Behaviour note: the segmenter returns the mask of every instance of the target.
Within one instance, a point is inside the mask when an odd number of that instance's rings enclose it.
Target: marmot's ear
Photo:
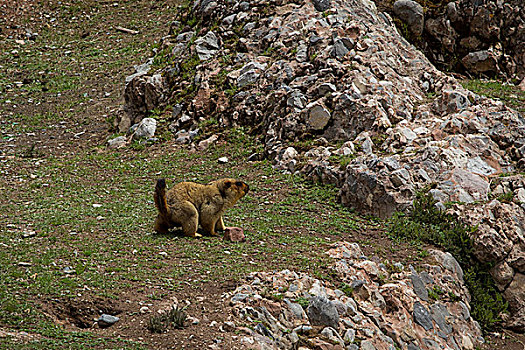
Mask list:
[[[227,189],[231,187],[232,183],[230,180],[225,180],[227,181],[221,182],[218,186],[219,190],[222,196],[225,197],[226,193],[225,192]]]

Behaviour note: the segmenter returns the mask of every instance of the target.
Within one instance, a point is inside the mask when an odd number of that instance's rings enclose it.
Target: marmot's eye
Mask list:
[[[243,183],[239,181],[237,181],[236,184],[236,186],[241,187],[242,187]]]

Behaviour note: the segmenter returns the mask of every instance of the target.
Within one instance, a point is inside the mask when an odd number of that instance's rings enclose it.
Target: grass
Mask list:
[[[3,282],[0,288],[0,322],[18,329],[42,334],[39,301],[43,298],[71,298],[90,290],[92,294],[117,299],[124,290],[141,286],[161,288],[166,291],[179,291],[183,282],[198,285],[204,281],[239,280],[251,271],[293,268],[327,278],[325,268],[327,260],[323,253],[333,237],[339,239],[361,226],[354,215],[334,201],[337,188],[309,183],[299,178],[274,171],[269,162],[263,161],[247,166],[244,160],[258,146],[241,129],[230,131],[228,145],[210,147],[205,154],[189,154],[183,149],[173,149],[167,152],[157,152],[150,147],[125,153],[92,149],[67,157],[26,158],[20,157],[13,160],[11,166],[20,170],[19,178],[25,188],[8,186],[4,179],[0,184],[9,200],[0,202],[3,232],[0,238],[0,264],[4,267],[0,273]],[[196,180],[203,182],[225,175],[248,179],[253,190],[235,207],[226,214],[226,224],[242,225],[248,236],[249,244],[229,243],[209,237],[189,242],[186,238],[170,235],[154,235],[150,229],[156,212],[152,202],[154,179],[166,176],[170,185],[180,180]],[[27,228],[37,232],[35,237],[21,239],[21,232]],[[217,166],[217,159],[224,154],[229,154],[230,164]],[[64,267],[71,267],[76,273],[64,274]],[[19,262],[27,262],[31,266],[19,266]],[[275,194],[276,182],[281,191]],[[158,253],[167,251],[167,257]],[[177,264],[169,263],[176,258]]]
[[[467,80],[460,81],[463,87],[476,93],[484,96],[502,101],[508,106],[513,108],[522,113],[525,113],[525,92],[520,90],[518,87],[511,84],[502,83],[501,81],[480,79],[473,79]]]

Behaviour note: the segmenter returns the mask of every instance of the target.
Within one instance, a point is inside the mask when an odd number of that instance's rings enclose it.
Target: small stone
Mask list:
[[[307,309],[307,313],[310,321],[312,325],[319,325],[331,327],[335,329],[339,329],[339,315],[337,310],[334,304],[330,301],[324,297],[320,296],[316,296],[311,300],[309,305]]]
[[[156,129],[157,125],[157,121],[155,119],[151,118],[144,118],[134,129],[133,136],[131,137],[135,140],[152,138],[154,136]]]
[[[250,70],[240,75],[237,79],[237,85],[241,88],[255,83],[260,75],[260,74],[255,71],[256,70]]]
[[[236,293],[231,299],[232,302],[242,302],[248,298],[249,296],[248,294],[240,293]]]
[[[99,326],[103,328],[108,327],[114,324],[119,321],[119,317],[114,316],[106,314],[102,314],[98,320],[97,321]]]
[[[305,325],[301,325],[293,329],[293,333],[294,332],[298,334],[305,335],[311,334],[309,333],[312,332],[313,328],[311,326]]]
[[[432,319],[428,310],[418,301],[417,300],[414,304],[413,316],[415,322],[423,327],[426,331],[433,329]]]
[[[411,32],[416,35],[420,35],[423,33],[424,25],[424,14],[423,7],[415,1],[409,0],[399,0],[394,3],[393,10],[396,16],[408,24],[408,27]]]
[[[419,298],[425,301],[428,301],[428,292],[424,283],[418,274],[414,272],[414,273],[411,274],[410,278],[415,292]]]
[[[201,322],[200,321],[198,318],[194,317],[189,316],[191,317],[187,317],[188,322],[192,324],[193,325],[197,325]]]
[[[356,331],[353,329],[348,329],[345,333],[343,338],[346,343],[353,343],[355,339]]]
[[[124,147],[127,143],[127,138],[124,136],[119,136],[115,138],[107,141],[107,147],[111,149],[116,149]]]
[[[150,310],[148,306],[142,306],[139,311],[142,315],[143,314],[150,312]]]
[[[320,334],[327,338],[331,343],[338,343],[343,346],[344,346],[344,341],[341,337],[336,330],[331,327],[327,327],[322,330]]]
[[[307,121],[310,127],[314,130],[323,130],[328,123],[331,117],[330,112],[326,108],[319,104],[312,104],[309,108],[308,117]]]
[[[313,4],[315,9],[320,12],[323,12],[329,9],[331,4],[330,5],[330,0],[313,0]]]
[[[235,242],[243,242],[246,240],[243,229],[239,227],[226,227],[224,231],[224,234],[223,239],[228,241]]]
[[[72,268],[68,266],[69,267],[65,267],[62,271],[63,273],[68,274],[74,274],[76,271]]]
[[[481,73],[492,72],[498,72],[498,60],[496,56],[490,51],[486,50],[481,51],[471,52],[464,56],[461,61],[466,68],[470,71],[477,74]]]
[[[361,342],[361,345],[360,350],[376,350],[376,348],[373,344],[372,341],[368,340],[365,340]]]
[[[223,329],[228,332],[231,332],[235,330],[236,328],[236,326],[234,322],[230,321],[225,321],[223,325]]]
[[[197,148],[202,151],[203,150],[207,149],[209,146],[217,141],[219,137],[215,134],[210,137],[206,139],[199,142]]]
[[[21,236],[24,238],[28,238],[36,236],[36,232],[34,231],[29,231],[25,233]]]

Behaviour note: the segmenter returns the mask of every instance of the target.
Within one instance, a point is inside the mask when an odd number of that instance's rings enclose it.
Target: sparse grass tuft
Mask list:
[[[525,92],[520,90],[517,86],[505,83],[495,80],[473,79],[471,80],[466,80],[460,81],[463,87],[476,93],[487,97],[500,100],[506,104],[506,105],[511,107],[522,113],[525,113]]]

